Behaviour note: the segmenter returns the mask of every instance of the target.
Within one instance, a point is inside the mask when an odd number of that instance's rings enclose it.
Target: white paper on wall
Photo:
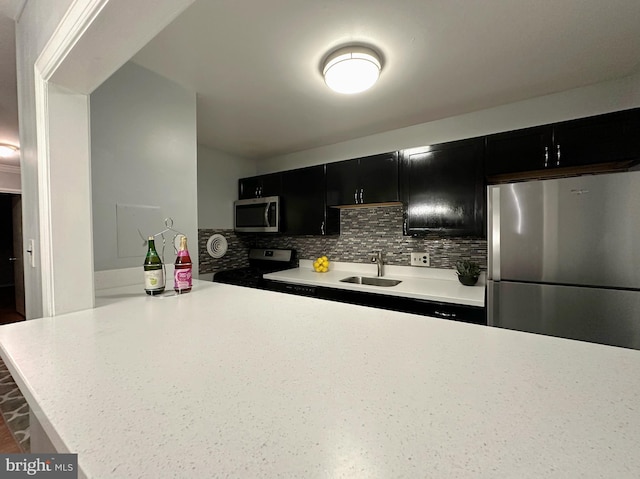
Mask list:
[[[136,205],[116,204],[117,244],[117,252],[119,258],[135,257],[143,257],[146,253],[147,249],[146,244],[146,239],[150,236],[164,229],[164,224],[162,219],[160,207],[156,206]]]

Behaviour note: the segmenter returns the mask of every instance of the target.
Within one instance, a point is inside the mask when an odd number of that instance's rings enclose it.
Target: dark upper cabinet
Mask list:
[[[560,168],[579,168],[640,159],[640,108],[563,122],[544,126],[491,135],[486,138],[486,173],[488,177],[528,172],[538,172],[544,174],[562,174],[562,170],[554,171]]]
[[[588,165],[628,160],[640,157],[640,110],[628,110],[619,112],[559,123],[554,126],[554,151],[556,166],[564,167]]]
[[[282,220],[282,233],[296,235],[326,235],[339,233],[339,210],[326,208],[326,185],[325,164],[310,167],[286,171],[282,172],[281,216]]]
[[[486,155],[487,159],[486,170],[487,176],[527,171],[541,170],[550,166],[553,133],[551,127],[544,126],[491,135],[486,138]]]
[[[399,201],[398,185],[399,175],[398,156],[397,152],[393,152],[326,164],[327,186],[327,206],[337,206],[394,202]]]
[[[239,179],[239,193],[238,195],[239,199],[243,199],[273,196],[280,196],[282,189],[282,182],[281,173],[273,173],[269,174]]]
[[[326,196],[328,206],[348,205],[357,204],[358,200],[359,186],[358,169],[359,159],[343,161],[326,164],[327,183]]]
[[[483,168],[484,139],[472,139],[401,151],[401,186],[405,212],[404,235],[420,235],[431,233],[452,236],[485,236],[484,207],[485,202]]]

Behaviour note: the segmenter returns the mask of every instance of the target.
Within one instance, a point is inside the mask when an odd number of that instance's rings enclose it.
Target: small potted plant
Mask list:
[[[480,267],[478,263],[473,261],[467,260],[461,260],[456,263],[457,274],[459,281],[464,285],[468,286],[472,286],[476,284],[478,280],[480,273]]]

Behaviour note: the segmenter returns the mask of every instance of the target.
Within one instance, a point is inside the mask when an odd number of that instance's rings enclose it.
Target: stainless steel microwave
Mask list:
[[[277,196],[264,197],[238,200],[234,202],[234,230],[240,232],[280,232],[280,198]]]

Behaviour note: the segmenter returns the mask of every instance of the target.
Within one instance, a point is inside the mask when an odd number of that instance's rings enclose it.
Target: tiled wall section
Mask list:
[[[431,260],[431,266],[441,268],[453,268],[459,259],[471,259],[477,261],[485,270],[487,261],[487,243],[485,239],[456,237],[444,238],[435,236],[418,238],[402,236],[402,206],[382,207],[346,209],[341,210],[341,236],[335,236],[237,235],[231,230],[200,230],[200,272],[204,273],[245,266],[248,249],[252,247],[273,248],[292,248],[297,250],[300,259],[313,259],[324,254],[334,261],[369,263],[369,254],[374,251],[383,250],[387,264],[409,265],[411,252],[429,252]],[[218,260],[211,258],[206,252],[206,243],[209,236],[214,233],[221,233],[228,239],[229,249],[226,256]]]
[[[248,248],[233,230],[225,229],[199,229],[198,233],[199,273],[202,274],[243,267],[249,265],[248,258]],[[206,246],[208,239],[214,234],[221,234],[227,239],[228,247],[226,254],[221,258],[212,258],[207,252]]]

